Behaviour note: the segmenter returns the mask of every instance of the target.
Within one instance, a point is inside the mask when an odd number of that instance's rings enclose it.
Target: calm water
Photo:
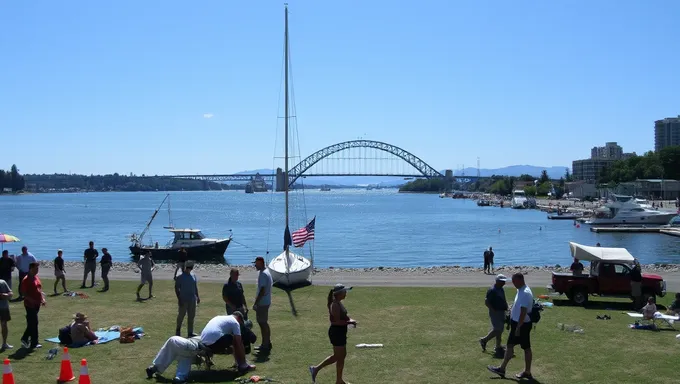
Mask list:
[[[551,221],[543,212],[480,207],[468,200],[439,199],[437,195],[399,194],[394,190],[334,190],[329,192],[307,191],[303,200],[298,196],[292,196],[292,231],[304,224],[302,200],[310,217],[317,215],[315,254],[316,266],[323,267],[481,265],[484,247],[493,246],[497,264],[543,265],[568,264],[570,260],[568,241],[626,248],[644,263],[662,262],[680,263],[679,238],[654,234],[597,234],[590,232],[586,225],[576,229],[571,221]],[[22,239],[22,243],[4,245],[12,253],[20,253],[20,245],[27,245],[32,253],[40,259],[53,259],[58,248],[63,248],[66,260],[80,260],[89,240],[94,240],[97,248],[108,247],[115,260],[128,260],[128,235],[142,230],[166,193],[113,193],[45,194],[0,197],[0,233],[10,233]],[[235,242],[227,249],[226,258],[231,264],[246,264],[269,249],[275,255],[283,248],[283,193],[246,194],[241,191],[217,192],[179,192],[171,194],[172,218],[175,226],[200,228],[209,237],[225,237],[232,229]],[[163,226],[168,224],[168,214],[165,206],[156,218],[146,239],[165,243],[171,238]]]

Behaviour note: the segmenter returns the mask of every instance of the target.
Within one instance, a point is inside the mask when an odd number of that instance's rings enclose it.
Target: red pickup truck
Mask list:
[[[590,274],[558,273],[552,272],[552,284],[548,286],[548,290],[563,294],[576,304],[583,305],[587,303],[589,295],[616,297],[631,297],[630,271],[634,258],[624,248],[608,248],[583,246],[575,243],[570,243],[572,254],[576,259],[591,261]],[[661,276],[652,274],[642,274],[642,292],[645,303],[648,297],[665,296],[666,292],[666,284]]]

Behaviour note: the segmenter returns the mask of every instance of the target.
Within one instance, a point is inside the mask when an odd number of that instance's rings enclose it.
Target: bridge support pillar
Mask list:
[[[282,169],[281,168],[277,168],[276,173],[275,182],[276,188],[275,186],[277,192],[281,192],[285,191],[286,180],[285,179],[285,175]]]
[[[453,188],[453,184],[455,180],[453,175],[453,171],[449,169],[445,170],[445,179],[446,191],[444,192],[452,192]]]

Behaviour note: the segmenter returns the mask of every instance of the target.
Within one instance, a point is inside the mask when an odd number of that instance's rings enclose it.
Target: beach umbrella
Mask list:
[[[18,242],[21,240],[15,236],[7,234],[4,234],[0,233],[0,245],[4,250],[4,243],[11,242]]]

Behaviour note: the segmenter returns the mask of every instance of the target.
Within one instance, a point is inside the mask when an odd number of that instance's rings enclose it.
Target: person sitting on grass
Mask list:
[[[73,347],[78,347],[86,345],[90,343],[96,344],[98,342],[98,338],[95,333],[91,330],[90,325],[88,318],[85,314],[81,313],[76,313],[70,327],[71,331],[71,343]]]
[[[177,367],[173,383],[186,383],[191,369],[191,365],[197,358],[204,359],[209,363],[212,353],[200,340],[200,336],[196,336],[191,338],[185,338],[178,336],[172,336],[166,341],[157,354],[150,366],[146,368],[147,379],[151,379],[156,374],[161,374],[175,361],[177,361]]]
[[[675,299],[671,304],[668,309],[667,312],[668,315],[676,316],[680,315],[680,292],[675,294]]]
[[[650,296],[648,299],[647,303],[642,309],[643,318],[646,320],[650,320],[654,319],[654,314],[657,312],[657,308],[655,304],[655,298]]]

